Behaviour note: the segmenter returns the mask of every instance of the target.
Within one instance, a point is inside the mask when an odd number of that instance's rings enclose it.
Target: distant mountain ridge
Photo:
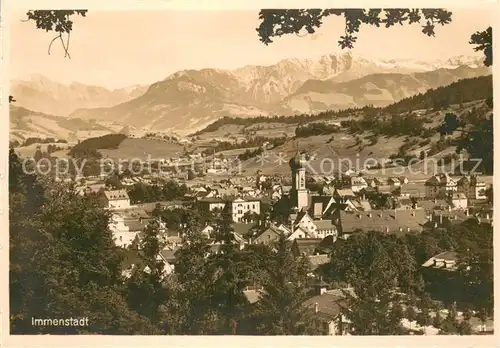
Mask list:
[[[407,74],[393,73],[368,75],[361,78],[340,83],[330,80],[308,80],[293,94],[284,99],[279,106],[274,109],[274,113],[288,115],[293,114],[321,112],[331,109],[341,109],[371,105],[378,107],[386,106],[400,100],[421,93],[425,93],[428,89],[444,86],[465,78],[470,78],[489,75],[491,70],[485,67],[474,68],[463,65],[453,69],[441,68],[437,70]]]
[[[123,122],[140,128],[177,131],[185,134],[200,129],[224,116],[241,117],[267,116],[276,114],[291,115],[299,113],[312,113],[326,110],[361,106],[370,104],[384,106],[409,96],[465,78],[485,75],[490,73],[489,69],[482,67],[482,57],[455,57],[441,61],[425,62],[414,60],[371,60],[349,53],[327,55],[314,59],[285,59],[271,66],[247,66],[232,70],[210,69],[178,71],[144,89],[134,97],[131,93],[118,92],[125,100],[113,106],[105,105],[90,108],[77,103],[75,110],[70,114],[70,118],[95,119]],[[29,107],[38,111],[38,107]]]
[[[13,80],[11,83],[11,95],[15,96],[17,105],[36,111],[57,116],[66,116],[77,109],[82,108],[110,107],[137,97],[144,93],[148,86],[136,85],[118,89],[112,90],[101,87],[74,82],[68,85],[55,82],[40,74],[35,74],[24,80]]]

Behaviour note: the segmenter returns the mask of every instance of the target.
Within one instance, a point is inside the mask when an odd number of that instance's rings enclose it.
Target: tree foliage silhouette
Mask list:
[[[56,33],[56,35],[49,44],[48,49],[48,53],[50,56],[52,45],[55,41],[59,39],[65,52],[65,57],[71,58],[69,52],[70,34],[73,29],[73,22],[70,18],[75,15],[85,17],[88,10],[80,9],[75,10],[31,10],[26,13],[27,18],[26,21],[33,21],[35,24],[37,29],[44,30],[47,32],[52,31]],[[66,35],[66,43],[64,40],[63,35]]]
[[[470,43],[477,46],[473,49],[476,51],[482,51],[485,57],[484,62],[483,62],[485,66],[492,66],[493,62],[492,38],[492,28],[490,25],[485,31],[477,32],[471,35]]]
[[[435,36],[435,29],[438,24],[442,26],[452,22],[452,12],[442,9],[407,9],[264,9],[259,12],[259,18],[261,22],[257,30],[260,41],[267,45],[273,42],[274,38],[289,34],[313,34],[321,27],[325,18],[333,15],[338,16],[343,16],[345,20],[344,34],[339,37],[338,44],[342,49],[352,49],[358,38],[358,34],[362,24],[388,28],[397,25],[403,25],[420,24],[422,33],[430,37]],[[484,66],[491,66],[493,62],[492,45],[492,26],[483,31],[474,33],[470,37],[470,43],[476,45],[474,51],[481,51],[485,54]]]
[[[313,34],[323,23],[324,18],[333,15],[345,17],[345,33],[339,39],[338,44],[342,49],[347,48],[352,49],[358,37],[354,35],[359,32],[362,24],[372,25],[378,27],[382,25],[387,28],[398,25],[419,23],[422,27],[422,32],[426,35],[431,36],[435,36],[435,26],[447,24],[451,22],[452,13],[443,9],[322,9],[284,9],[280,10],[272,9],[265,9],[260,11],[259,16],[261,23],[257,29],[260,41],[267,45],[273,42],[273,38],[282,36],[288,34],[299,34],[305,30],[309,34]]]

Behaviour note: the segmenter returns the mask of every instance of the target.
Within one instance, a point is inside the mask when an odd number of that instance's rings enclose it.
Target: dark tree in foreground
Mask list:
[[[166,276],[164,268],[165,264],[163,260],[158,257],[160,253],[165,247],[165,243],[160,236],[159,227],[156,222],[151,222],[143,232],[143,236],[139,244],[140,256],[143,262],[140,268],[137,269],[128,282],[128,301],[130,308],[149,319],[153,325],[158,325],[161,320],[160,308],[167,300],[169,296],[167,288],[164,285],[164,280]]]
[[[309,265],[306,259],[294,257],[291,252],[291,243],[282,235],[274,247],[272,255],[265,270],[266,276],[263,282],[263,290],[257,305],[257,314],[259,317],[260,326],[258,330],[261,334],[274,335],[299,335],[304,328],[304,312],[303,303],[306,299],[306,282],[308,269]]]
[[[37,29],[44,30],[47,32],[55,32],[56,36],[51,41],[48,47],[48,54],[50,55],[52,44],[59,39],[65,52],[65,57],[71,58],[69,52],[70,34],[73,29],[73,22],[70,18],[75,15],[85,17],[88,10],[80,9],[78,10],[31,10],[26,13],[27,17],[26,21],[33,21],[35,24]],[[67,36],[65,42],[63,35]]]
[[[428,36],[435,36],[435,25],[444,25],[452,22],[452,12],[442,9],[264,9],[259,12],[261,23],[257,30],[261,42],[267,45],[273,42],[274,38],[289,34],[313,34],[322,25],[325,18],[332,15],[345,17],[345,33],[339,37],[338,45],[342,48],[353,48],[362,24],[388,28],[396,25],[413,24],[418,23],[422,28],[422,33]],[[493,62],[492,57],[492,27],[488,27],[485,31],[473,33],[470,39],[470,43],[477,46],[473,50],[483,52],[485,56],[484,66],[491,66]]]
[[[477,32],[471,35],[470,43],[477,46],[473,49],[476,51],[482,51],[485,57],[484,62],[483,62],[485,66],[492,66],[493,64],[492,36],[492,28],[490,25],[485,31]]]
[[[129,309],[122,296],[123,290],[123,279],[121,273],[121,258],[113,241],[111,232],[108,227],[109,216],[94,199],[79,196],[70,186],[57,183],[50,179],[23,173],[20,158],[11,150],[9,160],[10,275],[9,279],[11,326],[11,334],[138,334],[153,334],[157,332],[146,318]],[[32,325],[31,318],[67,318],[72,317],[88,317],[89,326],[75,327],[38,327]]]
[[[261,23],[257,30],[261,41],[266,45],[273,42],[273,38],[288,34],[299,34],[305,31],[309,34],[313,34],[323,23],[324,18],[333,15],[345,17],[345,34],[339,38],[338,44],[342,48],[352,48],[357,39],[356,35],[359,31],[362,24],[370,25],[378,27],[382,25],[387,28],[398,25],[419,23],[422,27],[422,32],[426,35],[431,36],[435,36],[435,26],[449,24],[451,20],[452,13],[443,9],[284,9],[280,10],[270,9],[265,9],[260,11],[259,16]]]

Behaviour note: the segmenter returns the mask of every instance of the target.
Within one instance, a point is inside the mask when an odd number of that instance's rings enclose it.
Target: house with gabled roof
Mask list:
[[[335,198],[339,198],[343,201],[349,199],[354,199],[357,197],[351,189],[336,189],[334,195]]]
[[[350,183],[351,189],[354,193],[361,191],[363,189],[368,187],[368,184],[365,179],[361,176],[356,176],[358,177],[351,177]]]
[[[300,227],[301,228],[305,231],[311,236],[316,234],[316,230],[317,228],[315,224],[314,223],[313,218],[306,212],[308,211],[303,211],[299,212],[296,218],[292,223],[294,227],[294,230]]]
[[[251,242],[254,244],[263,244],[268,245],[278,240],[280,236],[284,233],[283,231],[279,229],[279,227],[273,224],[270,224],[268,228],[267,228]]]
[[[342,291],[328,290],[326,283],[323,282],[317,286],[316,295],[304,301],[303,306],[311,319],[310,318],[312,328],[322,335],[350,335],[352,331],[351,323],[345,314],[347,310],[345,296]]]
[[[287,238],[287,240],[292,241],[293,241],[296,239],[309,238],[313,237],[312,236],[311,232],[300,226],[296,227],[294,227]]]
[[[457,269],[458,253],[454,251],[444,251],[432,257],[423,264],[422,263],[422,267],[447,270],[448,271],[453,271]]]
[[[113,210],[117,210],[130,208],[130,199],[126,190],[120,189],[122,190],[105,190],[101,191],[99,199],[104,208]]]

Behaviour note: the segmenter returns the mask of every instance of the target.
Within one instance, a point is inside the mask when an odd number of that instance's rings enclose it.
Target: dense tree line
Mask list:
[[[448,221],[443,228],[429,228],[420,234],[412,234],[400,236],[383,234],[378,232],[358,233],[346,240],[339,240],[334,244],[329,263],[320,268],[324,278],[332,282],[346,282],[355,287],[357,294],[373,291],[367,298],[377,297],[381,293],[386,296],[385,289],[396,290],[417,297],[430,297],[441,302],[445,307],[455,304],[462,310],[471,309],[479,312],[484,311],[490,316],[493,312],[493,227],[488,223],[480,223],[472,218],[460,224],[453,225]],[[442,271],[420,267],[428,259],[443,251],[455,251],[459,254],[458,268],[456,272]]]
[[[299,125],[295,130],[295,134],[296,138],[306,137],[320,135],[324,135],[334,133],[341,131],[339,127],[335,125],[331,125],[323,123],[310,123],[305,125]]]
[[[262,116],[250,118],[230,117],[224,117],[214,122],[203,129],[193,134],[192,136],[197,136],[206,133],[213,132],[226,125],[233,125],[250,126],[259,123],[274,123],[295,124],[339,118],[347,116],[352,116],[353,114],[360,113],[365,110],[374,109],[370,106],[366,106],[362,108],[352,108],[337,110],[329,110],[313,114],[303,114],[291,116],[283,116],[275,115],[270,117]]]
[[[143,183],[137,183],[132,186],[127,190],[132,204],[141,203],[148,203],[152,202],[173,200],[180,199],[184,199],[186,194],[189,190],[185,184],[180,185],[175,181],[171,180],[162,185],[157,184],[155,185],[147,185]]]
[[[264,151],[262,147],[259,147],[258,149],[252,150],[247,149],[244,153],[238,155],[238,159],[242,161],[246,161],[259,155],[263,153]]]
[[[480,110],[474,109],[464,115],[464,117],[458,118],[454,113],[447,113],[444,118],[442,124],[439,128],[441,135],[448,135],[458,133],[459,135],[456,152],[461,153],[464,149],[470,158],[476,160],[481,160],[479,170],[486,174],[492,175],[493,171],[493,141],[494,137],[493,132],[493,113],[488,113],[493,107],[493,98],[485,100],[485,105],[480,108]]]
[[[49,138],[29,137],[22,143],[18,145],[22,147],[31,145],[37,143],[41,144],[56,143],[67,143],[67,140],[61,139]]]
[[[410,110],[433,109],[440,109],[455,105],[462,104],[478,100],[492,98],[493,94],[493,80],[492,75],[463,79],[446,86],[430,89],[424,93],[420,93],[416,95],[403,99],[384,108],[385,111],[393,113],[401,113]]]
[[[128,137],[122,134],[109,134],[104,136],[86,139],[76,145],[69,151],[69,155],[75,157],[79,157],[90,152],[95,152],[100,149],[117,149],[121,143]]]
[[[234,143],[225,141],[223,142],[219,142],[214,146],[201,152],[206,156],[211,155],[215,152],[227,151],[229,150],[249,148],[257,147],[261,147],[267,143],[273,147],[280,146],[286,142],[286,138],[282,137],[273,138],[256,136],[239,143]]]
[[[428,120],[424,117],[419,116],[414,113],[408,113],[405,115],[390,115],[384,114],[382,110],[377,117],[364,116],[360,119],[353,119],[341,122],[341,125],[349,130],[350,132],[355,134],[367,131],[371,131],[377,134],[381,134],[389,136],[405,136],[403,135],[414,136],[429,137],[435,134],[435,130],[426,126]]]
[[[146,318],[129,309],[123,295],[125,279],[121,275],[121,260],[108,226],[109,217],[94,199],[81,197],[67,186],[52,181],[46,177],[41,178],[23,173],[19,158],[11,150],[9,162],[10,248],[10,312],[11,334],[34,334],[41,333],[64,334],[83,334],[87,333],[110,334],[131,334],[139,332],[146,334],[154,334],[159,332]],[[72,317],[88,317],[89,326],[75,327],[45,327],[32,325],[32,318],[67,318]]]

